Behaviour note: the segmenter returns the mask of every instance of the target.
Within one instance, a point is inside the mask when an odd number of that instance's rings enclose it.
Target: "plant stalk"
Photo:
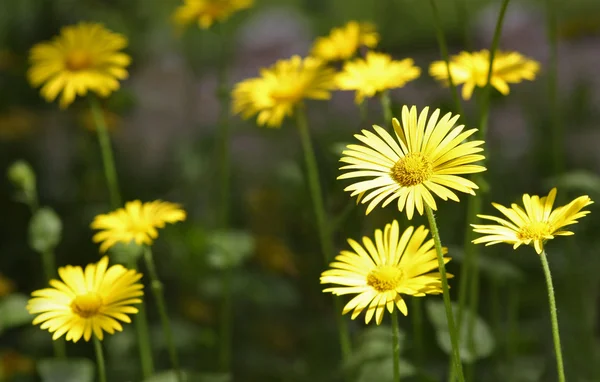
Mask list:
[[[394,307],[391,316],[392,326],[393,348],[392,357],[393,363],[393,382],[400,382],[400,364],[399,366],[400,357],[399,329],[397,308],[398,307]]]
[[[94,339],[93,340],[97,363],[97,367],[99,382],[107,382],[105,360],[102,347],[101,341],[93,334]]]

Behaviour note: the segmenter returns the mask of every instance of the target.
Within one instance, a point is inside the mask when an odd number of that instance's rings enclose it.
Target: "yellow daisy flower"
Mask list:
[[[105,98],[120,87],[119,81],[128,77],[127,67],[132,59],[126,54],[121,52],[128,42],[125,36],[107,30],[101,24],[83,22],[76,25],[62,28],[61,34],[49,42],[38,43],[31,49],[30,54],[31,67],[28,72],[29,81],[35,88],[42,85],[41,94],[48,102],[53,102],[61,91],[60,107],[64,109],[74,101],[77,96],[84,96],[90,90]]]
[[[349,238],[348,242],[353,251],[342,251],[330,265],[331,269],[321,273],[321,284],[333,284],[342,285],[325,289],[324,292],[330,292],[335,295],[358,294],[343,307],[343,314],[353,311],[351,318],[355,319],[366,308],[365,322],[368,324],[374,316],[377,324],[381,324],[385,307],[391,314],[395,305],[403,314],[407,316],[407,307],[402,295],[422,296],[442,293],[438,262],[433,239],[426,240],[429,232],[423,225],[417,228],[410,226],[400,235],[399,223],[395,219],[391,224],[387,224],[383,230],[377,229],[374,235],[374,240],[363,236],[363,245]],[[451,258],[445,256],[444,263],[449,262]],[[445,255],[448,249],[443,248]],[[451,273],[446,276],[452,277]]]
[[[139,245],[145,244],[150,246],[158,236],[157,228],[163,228],[166,223],[173,223],[185,220],[186,214],[184,210],[177,204],[168,202],[158,201],[143,203],[138,200],[125,203],[125,207],[107,214],[97,215],[91,225],[92,229],[101,230],[93,236],[93,241],[97,243],[102,243],[100,247],[100,252],[103,253],[116,244],[120,242],[126,244],[132,241]]]
[[[335,88],[334,78],[335,74],[334,70],[323,65],[321,60],[310,57],[302,58],[296,55],[289,59],[277,61],[272,67],[261,70],[260,77],[245,80],[237,84],[232,92],[233,102],[233,112],[247,119],[257,114],[257,123],[269,127],[280,127],[284,118],[293,114],[293,110],[304,99],[329,100],[331,96],[330,91]]]
[[[120,321],[131,323],[128,314],[136,314],[138,309],[130,305],[142,303],[143,285],[138,282],[143,276],[134,270],[129,270],[120,265],[108,266],[109,258],[105,256],[96,264],[90,264],[86,266],[85,271],[79,266],[68,266],[59,268],[58,272],[61,280],[50,280],[50,288],[42,289],[33,292],[27,306],[28,313],[38,315],[33,321],[34,325],[41,324],[40,328],[52,332],[54,341],[66,333],[66,341],[78,342],[83,337],[85,341],[89,341],[93,333],[99,340],[103,340],[103,331],[113,335],[115,331],[123,331]]]
[[[229,18],[234,13],[240,10],[248,8],[252,6],[254,2],[253,0],[184,0],[182,4],[175,10],[172,16],[174,23],[181,27],[185,27],[193,22],[197,22],[199,27],[203,29],[208,29],[216,22],[222,22]]]
[[[509,94],[509,83],[519,83],[523,80],[534,80],[540,68],[540,64],[536,61],[523,56],[516,52],[505,52],[497,51],[494,58],[492,73],[490,84],[504,95]],[[450,63],[450,70],[453,81],[455,85],[463,84],[462,93],[463,99],[467,100],[471,98],[475,86],[482,87],[486,86],[489,63],[489,57],[490,55],[488,50],[482,50],[474,53],[463,52],[452,57]],[[448,84],[448,73],[445,61],[436,61],[431,64],[429,71],[431,76]]]
[[[344,90],[356,90],[355,103],[361,104],[365,97],[372,97],[377,93],[385,90],[403,87],[406,83],[419,77],[421,72],[419,68],[414,65],[414,61],[410,58],[399,61],[392,60],[391,56],[386,54],[369,51],[364,59],[360,58],[345,63],[342,71],[337,75],[336,80],[339,89]]]
[[[488,215],[478,215],[478,217],[496,222],[501,225],[485,225],[471,224],[475,232],[486,235],[474,240],[474,244],[486,243],[486,246],[501,243],[513,244],[513,250],[522,245],[533,245],[538,254],[543,253],[545,241],[552,239],[556,236],[564,236],[573,235],[574,232],[563,230],[563,227],[577,223],[578,219],[590,213],[581,209],[593,203],[587,195],[581,196],[564,206],[557,207],[553,210],[557,189],[553,188],[547,196],[541,198],[536,195],[523,194],[523,201],[524,209],[518,205],[514,203],[508,208],[496,203],[491,204],[510,220]]]
[[[485,171],[484,167],[472,163],[485,159],[484,155],[476,154],[483,151],[482,145],[485,141],[477,140],[461,143],[478,130],[472,129],[463,132],[464,125],[454,126],[460,116],[449,113],[440,118],[440,110],[436,109],[428,119],[429,107],[424,108],[418,117],[416,107],[402,107],[402,124],[394,117],[392,121],[396,139],[380,126],[373,125],[376,134],[362,129],[362,133],[354,136],[365,145],[349,144],[340,161],[348,164],[339,169],[348,171],[337,179],[368,178],[368,180],[357,182],[344,189],[352,192],[351,196],[359,196],[363,203],[370,202],[366,211],[368,215],[381,201],[383,208],[397,198],[399,212],[406,208],[407,218],[412,219],[415,208],[422,216],[425,202],[432,209],[437,209],[433,194],[444,200],[450,199],[460,201],[452,189],[474,195],[474,189],[479,189],[476,184],[460,175]]]
[[[373,48],[379,43],[379,36],[373,24],[364,22],[351,21],[342,27],[333,28],[328,36],[317,38],[311,50],[310,55],[327,61],[347,60],[354,56],[359,48],[364,45],[369,48]]]

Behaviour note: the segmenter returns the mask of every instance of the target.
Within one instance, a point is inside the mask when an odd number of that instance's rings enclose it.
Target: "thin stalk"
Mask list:
[[[93,334],[94,339],[93,340],[97,363],[97,367],[99,382],[107,382],[106,373],[106,369],[104,356],[101,341]]]
[[[393,382],[400,382],[400,368],[399,364],[400,356],[399,331],[398,316],[396,306],[392,311],[391,317],[392,325],[392,334],[393,342],[392,340],[393,353],[392,351],[393,359]]]
[[[452,97],[456,108],[456,112],[466,119],[462,106],[458,92],[451,75],[449,54],[440,15],[436,4],[436,0],[430,0],[434,22],[436,30],[436,35],[441,55],[446,64],[449,87],[450,87]]]
[[[369,100],[365,99],[358,105],[360,118],[359,129],[363,127],[363,126],[366,122],[368,118],[368,101]]]
[[[158,276],[153,258],[151,247],[145,246],[144,249],[144,258],[149,276],[151,281],[151,288],[156,301],[168,351],[170,360],[179,382],[183,382],[183,378],[180,371],[179,362],[169,318],[168,316],[164,294],[164,290],[163,285]]]
[[[42,262],[44,270],[45,276],[47,282],[56,277],[57,272],[56,269],[55,254],[51,249],[41,253]],[[66,359],[66,347],[64,339],[60,338],[52,342],[55,357],[59,359]]]
[[[112,208],[117,208],[121,206],[121,199],[116,169],[114,161],[114,157],[104,117],[101,108],[97,99],[93,97],[89,97],[91,110],[96,127],[97,136],[101,151],[104,168],[105,176],[109,193]]]
[[[548,93],[552,118],[552,125],[553,161],[554,173],[558,174],[564,171],[565,163],[564,163],[563,128],[561,120],[560,106],[558,96],[558,87],[557,83],[558,79],[558,11],[559,2],[555,0],[547,0],[547,26],[550,49],[549,54],[548,87]]]
[[[389,94],[390,93],[386,90],[382,92],[381,93],[380,97],[383,113],[384,122],[385,126],[391,126],[392,122],[393,114],[392,112],[391,101]]]
[[[513,285],[509,285],[507,309],[508,313],[507,323],[508,329],[508,338],[506,352],[507,361],[510,365],[512,363],[517,352],[518,330],[518,321],[519,299],[519,295],[517,287]]]
[[[553,339],[557,364],[557,373],[559,382],[565,382],[565,377],[562,354],[558,321],[557,314],[556,304],[553,285],[551,274],[546,253],[544,250],[540,256],[546,281],[552,328]]]
[[[469,31],[470,23],[468,9],[467,4],[466,6],[465,0],[455,0],[457,15],[458,22],[462,27],[463,37],[463,41],[466,51],[472,51],[472,42],[470,30]]]
[[[142,373],[142,376],[146,379],[150,378],[154,373],[154,363],[152,355],[152,350],[149,333],[149,329],[147,317],[145,301],[143,299],[142,302],[136,306],[139,312],[134,316],[133,321],[136,332],[140,360]],[[138,269],[137,264],[135,259],[131,259],[129,263],[127,264],[129,269],[136,270]]]
[[[423,334],[423,311],[422,300],[418,297],[413,297],[411,300],[411,315],[413,322],[413,330],[414,344],[416,363],[417,368],[422,368],[423,364],[424,357]]]
[[[330,232],[326,217],[321,187],[319,177],[318,167],[303,106],[301,105],[296,109],[297,125],[302,144],[307,174],[307,179],[313,205],[321,247],[322,254],[324,258],[324,262],[327,264],[333,256],[333,244]],[[337,320],[340,345],[343,358],[347,359],[351,352],[351,345],[350,336],[346,322],[341,315],[342,307],[339,298],[334,297],[335,316]]]
[[[459,382],[465,382],[460,355],[458,335],[454,321],[454,316],[450,299],[449,290],[445,266],[444,262],[442,245],[435,217],[431,208],[427,204],[425,207],[432,236],[434,240],[440,274],[443,294],[443,298],[448,326],[452,347],[452,354],[454,361],[454,368]]]
[[[222,280],[221,278],[222,286],[223,300],[221,306],[220,338],[219,359],[219,366],[222,372],[230,371],[231,365],[233,321],[233,308],[231,286],[233,274],[233,269],[229,267],[223,270]]]

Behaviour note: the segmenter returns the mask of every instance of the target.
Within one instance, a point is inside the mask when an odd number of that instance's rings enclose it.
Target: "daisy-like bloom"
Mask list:
[[[387,224],[383,230],[377,229],[374,235],[374,241],[368,237],[362,237],[363,245],[351,239],[347,239],[352,251],[342,251],[330,265],[331,269],[321,273],[321,284],[338,284],[323,291],[337,295],[358,294],[343,307],[343,314],[353,311],[351,318],[355,319],[366,308],[365,322],[368,324],[374,316],[377,324],[381,323],[385,309],[392,313],[395,305],[405,315],[407,315],[407,307],[402,295],[422,296],[442,293],[442,286],[438,266],[438,262],[433,239],[426,240],[429,232],[423,225],[417,228],[409,226],[401,235],[398,222],[394,220],[391,224]],[[452,258],[444,257],[444,264]],[[448,249],[443,248],[445,255]],[[452,277],[451,273],[446,276]]]
[[[547,196],[541,197],[535,195],[523,194],[523,207],[513,203],[510,208],[496,203],[491,204],[508,219],[487,215],[477,215],[481,218],[494,221],[500,225],[485,225],[471,224],[475,232],[486,235],[474,240],[474,244],[486,243],[486,246],[501,243],[512,244],[514,250],[522,245],[533,245],[538,254],[543,253],[545,241],[552,239],[556,236],[566,236],[573,235],[572,231],[563,230],[566,226],[578,223],[577,219],[587,215],[591,211],[580,211],[585,207],[593,203],[587,195],[578,197],[566,205],[558,207],[553,210],[553,206],[557,191],[554,187]]]
[[[386,54],[369,51],[364,59],[360,58],[345,63],[343,70],[337,75],[336,80],[339,89],[344,90],[356,90],[355,103],[361,104],[365,97],[372,97],[377,93],[385,90],[403,87],[406,83],[419,77],[421,72],[419,68],[414,65],[414,61],[410,58],[399,61],[392,60],[391,56]]]
[[[173,13],[172,18],[175,24],[181,27],[185,27],[193,22],[197,22],[199,27],[203,29],[207,29],[217,22],[222,22],[229,18],[234,13],[240,10],[248,8],[253,5],[254,0],[184,0],[182,4]]]
[[[162,228],[168,223],[173,223],[185,220],[186,216],[186,212],[177,204],[165,202],[159,200],[145,203],[137,200],[126,203],[125,207],[109,213],[96,216],[91,225],[92,229],[101,230],[93,236],[93,241],[97,243],[101,243],[100,252],[103,253],[116,244],[121,243],[127,244],[133,241],[139,245],[145,244],[150,246],[158,236],[157,228]]]
[[[75,100],[76,96],[85,96],[89,90],[105,98],[120,87],[119,81],[128,77],[127,67],[131,61],[130,57],[120,51],[127,46],[128,42],[125,36],[107,30],[101,24],[83,22],[76,25],[64,27],[59,35],[51,41],[36,44],[30,51],[31,66],[28,72],[29,81],[35,88],[42,85],[41,94],[48,102],[53,102],[61,91],[60,107],[64,109]]]
[[[260,77],[245,80],[237,84],[232,92],[233,102],[233,113],[241,114],[244,119],[257,115],[257,124],[269,127],[280,127],[284,118],[292,115],[295,107],[304,99],[328,100],[331,96],[331,92],[335,87],[335,73],[333,69],[325,66],[321,60],[311,57],[302,58],[296,55],[289,59],[277,61],[272,67],[261,70]]]
[[[534,80],[540,68],[540,64],[536,61],[528,58],[516,52],[505,52],[497,51],[494,58],[492,73],[490,84],[498,90],[501,94],[505,95],[509,94],[509,83],[519,83],[523,80]],[[463,52],[452,57],[450,61],[450,72],[455,85],[463,84],[462,93],[463,99],[467,100],[471,98],[475,86],[482,87],[486,85],[489,66],[489,59],[490,55],[488,50],[482,50],[474,53]],[[443,61],[436,61],[431,64],[429,71],[431,76],[444,82],[448,86],[448,75],[446,63]]]
[[[127,314],[135,314],[139,311],[131,304],[139,304],[143,295],[143,285],[138,282],[143,276],[134,270],[129,270],[120,265],[108,266],[108,257],[104,256],[98,263],[87,265],[84,271],[80,266],[68,266],[59,268],[58,272],[61,280],[50,280],[50,288],[41,289],[33,292],[27,306],[29,313],[37,316],[33,321],[34,325],[41,324],[40,328],[52,332],[54,341],[66,333],[66,341],[78,342],[83,336],[85,341],[89,341],[92,335],[102,341],[104,331],[112,335],[115,331],[122,331],[121,321],[127,323],[132,322]]]
[[[346,60],[352,58],[360,47],[363,46],[370,48],[374,48],[379,42],[379,36],[374,25],[370,23],[364,22],[351,21],[342,27],[333,28],[328,36],[317,38],[311,50],[311,56],[319,58],[328,61]]]
[[[464,125],[454,126],[459,116],[448,113],[440,118],[440,110],[436,109],[428,119],[429,107],[424,108],[418,117],[416,107],[402,107],[402,125],[395,117],[392,121],[396,139],[380,126],[374,125],[375,133],[365,130],[354,136],[365,145],[352,144],[347,146],[340,161],[348,164],[339,169],[348,171],[337,179],[369,178],[346,187],[344,191],[352,191],[351,197],[358,195],[363,204],[369,202],[366,213],[367,215],[381,202],[383,208],[396,199],[399,211],[403,211],[406,206],[407,219],[412,219],[415,208],[422,216],[425,204],[434,210],[437,209],[434,194],[444,200],[460,201],[451,189],[474,195],[474,189],[479,189],[476,184],[460,175],[485,171],[484,167],[472,164],[485,158],[481,153],[483,141],[477,140],[461,143],[478,130],[474,129],[463,131]]]

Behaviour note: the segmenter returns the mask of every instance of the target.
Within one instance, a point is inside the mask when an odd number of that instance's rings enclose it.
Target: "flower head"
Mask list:
[[[41,323],[40,328],[52,332],[54,341],[66,333],[66,340],[76,342],[83,337],[85,341],[89,341],[93,333],[98,339],[103,340],[103,332],[114,334],[115,330],[122,331],[122,326],[119,321],[130,323],[128,315],[137,313],[138,309],[130,305],[142,303],[143,285],[138,282],[143,276],[134,270],[129,270],[120,265],[108,266],[109,258],[105,256],[96,264],[90,264],[86,266],[85,271],[79,266],[68,266],[59,268],[58,272],[61,280],[50,280],[50,288],[34,291],[27,307],[30,314],[38,315],[33,321],[34,326]]]
[[[179,26],[184,27],[193,22],[197,22],[199,27],[203,29],[208,29],[215,23],[224,21],[237,11],[251,7],[254,1],[252,0],[184,0],[184,4],[180,5],[174,12],[172,16],[173,21]]]
[[[354,136],[365,145],[352,144],[347,146],[340,161],[348,164],[339,169],[348,171],[337,179],[369,178],[346,187],[344,191],[352,191],[351,196],[359,195],[363,203],[369,203],[366,213],[370,213],[380,202],[383,208],[397,198],[399,212],[406,208],[407,217],[411,220],[415,209],[422,215],[425,203],[434,210],[437,208],[433,193],[444,200],[450,199],[460,201],[452,189],[474,195],[474,189],[479,188],[476,184],[460,175],[485,171],[484,167],[472,164],[485,158],[481,153],[483,141],[475,140],[461,143],[477,130],[471,129],[463,132],[464,125],[454,126],[459,116],[448,113],[439,119],[441,110],[437,109],[428,117],[428,106],[417,117],[417,110],[414,106],[409,110],[405,105],[402,110],[402,125],[395,117],[392,121],[396,140],[382,127],[374,125],[375,134],[367,130]]]
[[[419,77],[420,73],[420,69],[414,65],[413,59],[406,59],[399,61],[392,60],[390,56],[386,54],[369,51],[364,59],[360,58],[345,63],[343,70],[338,74],[336,79],[338,87],[342,90],[356,90],[356,96],[355,100],[357,104],[361,104],[365,97],[372,97],[377,93],[385,90],[403,87],[406,83]]]
[[[311,50],[311,56],[313,56],[328,61],[346,60],[353,57],[361,46],[365,46],[369,48],[373,48],[379,43],[379,36],[373,24],[364,22],[351,21],[342,27],[333,28],[328,36],[317,38]]]
[[[536,195],[531,196],[527,194],[523,195],[523,208],[516,204],[512,204],[511,209],[495,203],[491,204],[510,220],[488,215],[477,215],[481,218],[494,221],[500,225],[482,225],[472,224],[474,231],[486,235],[474,240],[474,244],[486,243],[486,246],[501,243],[512,244],[514,250],[522,245],[533,245],[537,253],[541,254],[544,249],[544,243],[556,236],[563,236],[574,235],[571,231],[563,230],[563,227],[577,223],[578,219],[590,213],[581,209],[593,203],[588,196],[581,196],[564,206],[557,207],[553,211],[553,206],[557,191],[554,187],[547,196],[541,198]]]
[[[383,230],[376,229],[374,239],[363,237],[363,245],[351,239],[347,240],[353,251],[342,251],[330,265],[330,269],[321,274],[321,284],[335,284],[340,285],[323,290],[335,295],[358,294],[343,308],[343,314],[354,311],[351,318],[355,318],[366,308],[365,322],[368,324],[375,314],[376,324],[381,323],[385,307],[391,313],[395,305],[403,314],[407,316],[407,307],[402,295],[424,296],[428,294],[438,294],[442,292],[440,275],[437,271],[438,263],[433,238],[426,241],[429,231],[422,226],[416,228],[409,226],[401,235],[398,222],[394,220],[391,224],[387,224]],[[450,261],[450,257],[444,257],[444,263]],[[448,252],[444,247],[444,254]]]
[[[75,100],[76,96],[84,96],[90,90],[105,98],[120,87],[119,81],[128,77],[127,67],[131,60],[129,56],[120,51],[127,46],[127,39],[123,35],[111,32],[98,23],[87,23],[83,22],[76,25],[64,27],[59,36],[55,37],[52,41],[39,43],[31,49],[30,54],[31,67],[28,73],[30,83],[35,87],[44,85],[41,90],[42,96],[49,102],[53,102],[61,91],[60,107],[65,108]]]
[[[294,108],[304,99],[328,100],[331,96],[330,91],[335,87],[334,80],[334,70],[323,65],[322,61],[311,57],[303,58],[297,55],[285,60],[279,60],[270,68],[261,70],[260,77],[245,80],[237,84],[233,91],[233,113],[241,114],[243,118],[249,118],[257,114],[257,124],[272,127],[280,127],[284,118],[293,114]]]
[[[157,228],[163,228],[166,223],[173,223],[185,220],[186,214],[178,204],[168,202],[158,201],[143,203],[138,200],[125,203],[125,207],[107,214],[98,215],[91,224],[91,228],[101,230],[93,236],[93,241],[97,243],[102,243],[99,250],[103,253],[117,243],[122,243],[127,244],[133,241],[140,246],[142,244],[151,245],[158,236]]]
[[[534,80],[536,75],[540,68],[540,64],[537,61],[527,58],[516,52],[503,52],[497,51],[494,58],[492,73],[490,84],[504,95],[509,94],[509,83],[519,83],[523,80]],[[462,97],[466,100],[470,99],[475,86],[482,87],[486,85],[489,66],[490,55],[488,50],[482,50],[474,53],[463,52],[452,57],[450,63],[450,72],[455,85],[463,84],[462,93]],[[448,84],[448,75],[446,63],[443,61],[436,61],[431,64],[429,71],[431,76]]]

